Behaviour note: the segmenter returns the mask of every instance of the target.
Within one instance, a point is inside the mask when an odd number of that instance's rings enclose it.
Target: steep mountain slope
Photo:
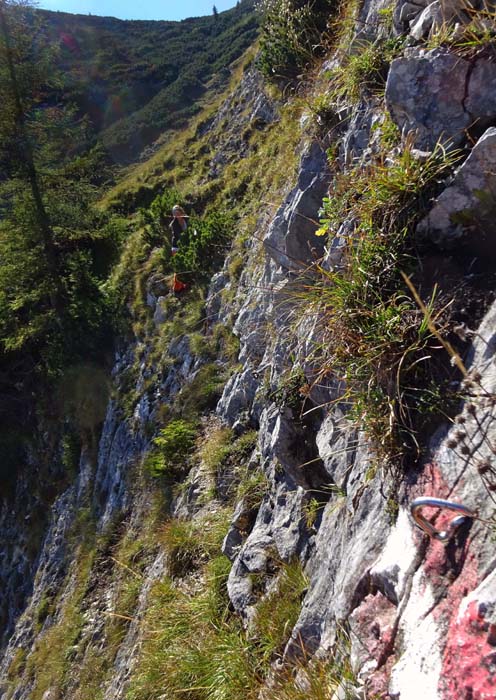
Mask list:
[[[59,48],[58,62],[65,75],[64,93],[68,100],[74,100],[82,113],[87,115],[114,162],[121,163],[132,161],[167,129],[177,130],[199,110],[201,98],[220,89],[232,61],[239,57],[256,39],[258,22],[250,0],[245,0],[233,9],[216,15],[173,22],[124,21],[110,18],[43,11],[39,12],[53,45]]]
[[[33,450],[31,471],[2,502],[4,600],[10,624],[0,669],[1,700],[190,698],[194,700],[309,699],[483,700],[493,696],[494,683],[494,421],[494,268],[492,256],[496,122],[494,42],[494,16],[490,11],[372,0],[345,11],[327,57],[292,94],[268,87],[251,59],[239,65],[221,104],[211,107],[105,199],[112,208],[131,211],[146,190],[156,199],[133,223],[122,256],[109,283],[131,314],[132,328],[117,354],[112,376],[113,389],[96,454],[84,443],[72,482],[55,496],[48,526],[40,536],[24,509],[36,506],[31,480],[42,463],[43,449]],[[448,499],[465,505],[472,515],[459,523],[446,543],[419,532],[410,517],[410,504],[418,495]],[[171,260],[166,239],[170,206],[179,200],[194,212],[178,263]],[[171,273],[189,275],[190,289],[178,299],[170,292]],[[453,515],[444,509],[426,512],[437,531],[447,528]]]

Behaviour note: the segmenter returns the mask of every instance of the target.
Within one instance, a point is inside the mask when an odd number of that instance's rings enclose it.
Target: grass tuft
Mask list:
[[[417,433],[425,415],[431,412],[428,388],[440,383],[434,364],[430,363],[437,342],[401,274],[415,269],[416,253],[413,231],[422,211],[422,203],[426,192],[451,170],[459,158],[459,153],[447,152],[440,143],[426,159],[418,159],[408,140],[401,153],[385,162],[379,159],[367,167],[357,167],[336,176],[330,196],[323,201],[320,235],[329,235],[328,248],[340,251],[330,266],[316,266],[316,282],[307,284],[300,294],[306,305],[310,301],[317,313],[322,315],[325,329],[322,347],[316,349],[314,361],[321,367],[320,376],[329,372],[340,382],[343,392],[340,400],[349,402],[348,417],[366,430],[375,445],[378,459],[388,464],[401,462],[404,457],[418,451]],[[437,320],[442,318],[442,307],[434,292],[426,303]],[[426,388],[421,402],[415,387]]]
[[[308,585],[308,580],[298,559],[286,564],[284,564],[278,576],[276,584],[266,596],[258,603],[252,631],[264,656],[271,662],[280,657],[300,614],[302,600]]]

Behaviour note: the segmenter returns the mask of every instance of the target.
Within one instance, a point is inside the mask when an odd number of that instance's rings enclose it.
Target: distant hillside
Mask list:
[[[251,0],[242,0],[237,7],[217,15],[188,19],[180,22],[164,21],[124,21],[111,18],[40,11],[47,24],[48,31],[54,44],[60,46],[60,64],[67,78],[65,93],[90,120],[114,161],[121,164],[131,162],[165,130],[183,125],[200,107],[199,102],[209,89],[221,84],[224,73],[233,60],[240,56],[257,38],[258,22]],[[220,79],[211,81],[217,75]]]

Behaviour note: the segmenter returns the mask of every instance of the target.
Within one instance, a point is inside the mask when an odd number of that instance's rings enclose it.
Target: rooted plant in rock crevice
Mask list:
[[[344,389],[339,401],[349,402],[348,417],[366,430],[374,445],[378,459],[397,465],[421,451],[421,428],[442,405],[439,385],[454,378],[447,361],[436,351],[437,340],[402,277],[402,272],[414,275],[415,282],[420,285],[431,315],[439,323],[440,333],[448,334],[450,326],[445,297],[424,281],[416,265],[422,252],[414,236],[415,226],[420,217],[427,192],[449,173],[460,158],[459,152],[447,152],[440,143],[429,157],[420,159],[414,152],[411,141],[407,141],[399,154],[379,157],[367,167],[358,166],[337,174],[321,210],[321,227],[316,234],[328,236],[328,259],[315,266],[315,281],[304,286],[301,296],[321,314],[323,327],[321,346],[315,348],[314,364],[318,367],[317,379],[329,373],[340,381]]]

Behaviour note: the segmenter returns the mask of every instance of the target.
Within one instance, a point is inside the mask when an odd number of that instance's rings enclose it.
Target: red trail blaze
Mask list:
[[[444,655],[443,668],[440,685],[441,697],[445,700],[494,700],[496,696],[496,641],[496,626],[489,621],[485,616],[489,616],[486,606],[475,601],[471,601],[461,616],[453,621],[448,632],[448,640]]]

